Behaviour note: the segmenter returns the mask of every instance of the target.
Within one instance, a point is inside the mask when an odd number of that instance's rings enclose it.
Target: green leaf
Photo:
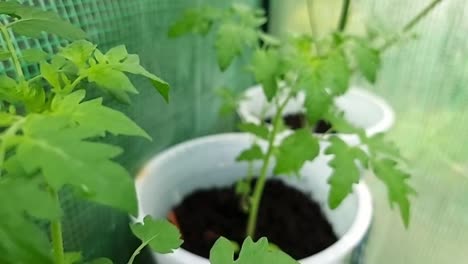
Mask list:
[[[274,248],[269,246],[268,240],[265,238],[261,238],[255,243],[250,237],[246,238],[242,246],[238,259],[234,260],[235,247],[232,242],[222,236],[215,243],[210,252],[210,263],[213,264],[269,264],[275,263],[288,264],[297,264],[299,263],[283,252],[279,250],[275,250]]]
[[[367,163],[367,155],[358,147],[349,147],[341,138],[334,136],[329,139],[330,145],[324,153],[334,155],[333,159],[328,164],[334,169],[328,181],[330,188],[328,200],[329,207],[333,209],[337,208],[342,202],[353,190],[353,185],[359,183],[361,172],[356,161],[360,161],[363,165]]]
[[[126,48],[125,45],[120,45],[110,49],[105,55],[109,62],[112,63],[119,63],[126,59],[128,57],[128,53]]]
[[[132,180],[125,169],[111,160],[121,153],[121,148],[101,143],[97,143],[84,140],[91,135],[88,130],[78,127],[70,127],[70,119],[59,117],[49,117],[37,115],[30,115],[23,128],[24,139],[17,149],[17,157],[25,170],[30,173],[40,170],[51,188],[58,190],[66,183],[76,187],[84,198],[120,209],[133,214],[137,212],[135,188]]]
[[[69,252],[65,253],[65,264],[73,264],[80,263],[82,259],[82,254],[79,252]]]
[[[397,204],[400,210],[400,214],[404,223],[407,228],[410,220],[410,205],[409,196],[416,194],[415,190],[409,185],[407,181],[410,177],[410,175],[398,168],[398,163],[390,159],[372,159],[371,163],[377,178],[378,178],[386,185],[388,192],[388,196],[390,203],[390,205]]]
[[[268,140],[269,134],[270,133],[267,127],[260,125],[252,123],[242,123],[239,125],[239,129],[243,132],[247,132],[252,134],[262,139]]]
[[[15,103],[21,99],[21,94],[18,88],[18,86],[17,82],[13,79],[5,75],[0,75],[0,101],[6,101],[11,103]]]
[[[47,237],[37,225],[29,221],[26,221],[23,216],[12,215],[7,210],[7,213],[2,212],[5,204],[11,203],[11,200],[0,200],[0,216],[2,220],[0,223],[0,263],[20,263],[49,264],[53,263],[49,242]]]
[[[61,49],[58,55],[70,61],[76,65],[80,69],[86,68],[89,58],[91,58],[97,46],[90,42],[85,40],[79,40],[72,43]]]
[[[166,82],[157,76],[149,72],[143,67],[140,65],[140,61],[137,55],[130,54],[124,61],[119,64],[112,65],[114,68],[118,70],[134,74],[140,75],[149,79],[155,89],[161,94],[167,103],[169,100],[170,85]]]
[[[296,90],[303,90],[305,94],[304,109],[305,107],[307,118],[310,124],[314,124],[320,120],[327,113],[333,102],[330,94],[326,90],[326,88],[318,72],[312,71],[306,71],[300,78],[298,82]]]
[[[239,101],[243,99],[244,95],[240,94],[240,95],[235,93],[230,89],[225,87],[216,90],[217,95],[221,98],[221,106],[219,112],[222,115],[228,115],[234,113],[237,108]]]
[[[220,26],[216,36],[215,45],[218,61],[221,70],[225,71],[236,57],[240,55],[244,49],[251,47],[255,45],[257,41],[257,32],[252,28],[248,28],[241,25],[237,23],[232,22],[228,22],[223,24]]]
[[[180,239],[181,235],[177,228],[166,220],[153,220],[150,216],[146,216],[143,221],[143,223],[137,223],[130,226],[133,233],[136,236],[142,241],[142,244],[149,245],[153,251],[160,253],[171,253],[181,245],[183,241]]]
[[[340,52],[332,52],[323,60],[319,66],[318,70],[318,74],[324,88],[329,89],[333,95],[341,95],[345,93],[349,87],[350,71],[346,60],[344,55]]]
[[[28,63],[35,63],[43,61],[47,59],[48,58],[48,54],[42,50],[38,48],[34,48],[36,49],[29,49],[22,51],[21,50],[23,60]]]
[[[53,200],[48,191],[44,186],[42,182],[35,178],[32,179],[24,178],[25,175],[13,175],[9,173],[9,177],[1,181],[0,182],[0,201],[13,201],[15,202],[2,205],[4,208],[1,210],[10,210],[10,213],[21,216],[25,213],[31,216],[42,219],[50,220],[54,220],[59,218],[61,214],[60,206],[57,201]]]
[[[41,62],[40,67],[41,74],[44,79],[56,90],[60,90],[62,87],[58,70],[53,65],[46,62]]]
[[[276,158],[276,165],[274,169],[274,174],[283,174],[298,173],[303,166],[306,161],[310,161],[314,159],[319,153],[319,145],[318,141],[308,129],[300,129],[295,132],[284,139],[278,149],[278,152]]]
[[[86,33],[68,22],[62,20],[56,13],[42,10],[38,8],[20,4],[12,1],[0,3],[0,12],[20,19],[8,24],[16,33],[31,37],[38,37],[42,31],[54,34],[69,40],[82,39],[86,37]]]
[[[239,155],[236,159],[236,161],[248,161],[259,160],[263,159],[264,155],[259,145],[255,144],[250,148],[245,150],[239,154]]]
[[[106,107],[102,105],[102,97],[87,101],[83,101],[86,93],[84,90],[79,90],[61,99],[57,97],[54,100],[52,107],[53,115],[67,117],[69,120],[77,123],[88,132],[90,136],[104,136],[105,131],[116,135],[139,136],[151,139],[149,135],[129,118],[122,113],[111,108]]]
[[[361,135],[361,139],[368,147],[370,152],[374,154],[375,156],[384,157],[400,160],[404,160],[404,159],[401,155],[400,151],[394,142],[388,141],[385,138],[385,136],[382,132],[371,137],[366,137],[365,135]]]
[[[273,49],[265,50],[258,49],[254,52],[250,69],[252,71],[257,82],[261,83],[265,95],[268,101],[271,101],[275,96],[277,92],[278,88],[277,81],[282,73],[281,59],[278,51]]]
[[[7,60],[9,60],[11,58],[11,54],[10,52],[6,50],[0,49],[0,61]]]
[[[220,11],[209,6],[206,6],[195,9],[191,9],[186,11],[181,18],[176,21],[170,28],[168,32],[168,36],[173,38],[181,36],[190,33],[205,35],[209,32],[212,27],[214,20],[220,16]]]
[[[375,83],[377,78],[377,73],[379,68],[381,64],[380,54],[379,50],[375,49],[364,44],[364,41],[354,46],[353,53],[359,70],[364,77],[371,83]]]
[[[1,112],[0,113],[0,127],[7,127],[14,123],[17,119],[17,116],[9,113]]]
[[[96,83],[100,87],[104,89],[121,100],[126,101],[128,97],[124,96],[128,93],[138,94],[138,90],[134,86],[129,79],[125,74],[117,70],[112,69],[112,67],[103,65],[97,65],[89,69],[88,81]]]

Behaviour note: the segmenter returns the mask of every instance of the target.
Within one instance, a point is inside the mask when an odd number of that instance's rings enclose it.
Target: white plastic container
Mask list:
[[[165,218],[170,209],[182,201],[183,197],[196,190],[216,186],[228,186],[246,174],[247,164],[235,162],[235,157],[252,143],[253,139],[250,135],[241,133],[232,133],[209,136],[185,142],[171,148],[161,153],[152,159],[137,177],[136,184],[140,213],[140,221],[146,214],[158,218]],[[372,215],[372,207],[371,196],[368,189],[364,183],[356,185],[353,192],[337,210],[330,210],[327,205],[327,199],[329,188],[327,180],[332,170],[327,166],[330,156],[320,156],[313,162],[307,163],[301,171],[302,179],[290,179],[286,182],[307,193],[312,193],[311,198],[320,204],[323,211],[339,239],[336,243],[319,253],[299,261],[303,264],[340,264],[347,263],[352,254],[362,242],[370,226]],[[164,255],[154,254],[158,264],[209,264],[208,260],[193,254],[183,249],[178,249],[173,253]],[[259,164],[255,164],[255,169],[259,170]]]
[[[335,104],[338,108],[344,112],[344,116],[351,124],[364,129],[369,136],[388,131],[393,126],[395,119],[394,111],[383,99],[368,91],[357,87],[351,87],[347,93],[337,98]],[[262,118],[271,117],[276,111],[276,107],[268,103],[263,93],[261,85],[250,87],[244,94],[244,99],[239,104],[237,111],[243,121],[253,123],[259,124]],[[304,98],[302,93],[296,98],[291,99],[284,111],[285,114],[299,113],[304,112],[303,106]],[[341,134],[340,137],[349,142],[356,143],[357,137],[351,135]],[[278,138],[282,138],[291,132],[285,132]]]

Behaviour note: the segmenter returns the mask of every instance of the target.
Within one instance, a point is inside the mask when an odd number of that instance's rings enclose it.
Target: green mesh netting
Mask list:
[[[130,52],[139,54],[143,65],[149,70],[159,75],[169,82],[172,87],[170,104],[166,104],[147,82],[136,78],[134,83],[141,93],[133,98],[132,106],[120,106],[153,137],[153,141],[129,138],[112,138],[111,141],[124,147],[126,153],[119,159],[134,175],[144,162],[159,151],[183,140],[232,128],[233,118],[219,118],[218,113],[219,101],[213,90],[227,84],[232,89],[244,89],[252,82],[240,69],[239,65],[233,65],[227,73],[221,74],[217,67],[211,40],[195,37],[186,37],[178,39],[167,39],[166,34],[168,27],[187,8],[201,3],[217,5],[224,5],[228,1],[208,0],[199,1],[189,0],[25,0],[20,2],[54,11],[86,31],[90,40],[98,44],[102,50],[124,43]],[[105,256],[113,258],[116,263],[125,263],[134,248],[128,228],[128,216],[111,209],[75,199],[70,191],[63,191],[62,198],[65,217],[64,223],[65,247],[69,250],[83,249],[86,258]],[[56,51],[63,42],[54,36],[44,34],[41,38],[36,40],[20,37],[16,38],[16,47],[23,49],[42,47],[46,52]],[[37,65],[25,66],[25,74],[30,76],[37,72]],[[11,63],[0,64],[0,72],[10,72]],[[116,104],[108,99],[109,104]]]

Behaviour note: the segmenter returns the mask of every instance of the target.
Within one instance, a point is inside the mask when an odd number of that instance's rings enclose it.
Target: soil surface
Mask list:
[[[302,113],[295,113],[293,114],[288,114],[283,117],[283,120],[286,125],[292,129],[295,130],[302,128],[306,125],[306,116]],[[330,130],[331,126],[328,122],[321,120],[317,122],[317,123],[314,127],[313,131],[316,133],[324,133]],[[271,118],[264,119],[266,123],[271,123]]]
[[[295,259],[301,259],[312,255],[328,247],[337,241],[337,238],[328,222],[324,216],[318,204],[310,200],[309,196],[277,180],[269,180],[266,184],[259,212],[256,238],[265,237]],[[184,240],[182,248],[201,256],[208,258],[210,249],[219,236],[223,236],[241,245],[245,237],[247,214],[241,209],[239,196],[234,192],[234,186],[222,188],[215,188],[196,191],[185,198],[173,211]]]

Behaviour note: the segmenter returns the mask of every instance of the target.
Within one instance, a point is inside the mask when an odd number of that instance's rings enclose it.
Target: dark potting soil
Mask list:
[[[284,123],[289,127],[294,130],[296,130],[302,128],[306,125],[306,116],[302,113],[295,113],[293,114],[286,114],[283,118]],[[327,132],[331,129],[331,125],[327,122],[322,120],[319,120],[315,125],[313,131],[316,133],[323,133]],[[271,118],[268,118],[264,120],[267,123],[271,123]]]
[[[277,180],[269,180],[266,184],[259,211],[256,235],[256,239],[260,237],[267,237],[269,241],[276,245],[295,259],[301,259],[312,255],[328,247],[337,241],[337,238],[317,203],[313,202],[307,195]],[[241,245],[245,237],[247,214],[241,209],[239,196],[234,192],[234,186],[222,188],[214,188],[196,191],[185,198],[173,211],[184,240],[182,248],[201,256],[208,258],[212,246],[219,236],[223,236]]]

